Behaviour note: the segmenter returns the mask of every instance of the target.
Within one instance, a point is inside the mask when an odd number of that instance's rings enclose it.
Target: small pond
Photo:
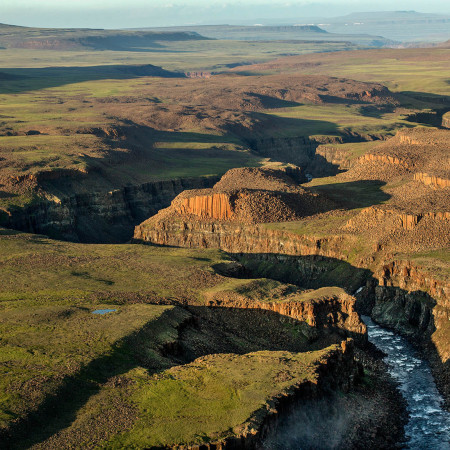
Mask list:
[[[102,315],[117,311],[116,309],[99,309],[94,311],[91,313],[94,314]]]

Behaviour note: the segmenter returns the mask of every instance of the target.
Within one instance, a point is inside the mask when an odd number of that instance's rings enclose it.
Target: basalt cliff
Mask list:
[[[432,129],[403,130],[390,140],[383,142],[360,157],[349,170],[339,175],[328,185],[311,183],[301,184],[285,171],[265,169],[235,169],[229,172],[211,189],[187,191],[178,196],[169,207],[136,227],[134,238],[141,242],[193,248],[219,248],[234,255],[253,276],[268,276],[310,288],[334,285],[340,286],[358,297],[357,310],[370,315],[380,323],[407,335],[427,353],[435,371],[441,389],[449,400],[450,353],[448,327],[450,317],[449,286],[447,278],[448,264],[443,256],[450,243],[450,210],[448,202],[448,161],[445,144],[449,131]],[[360,200],[355,193],[354,186],[366,190]],[[364,204],[369,199],[372,206],[354,208]]]

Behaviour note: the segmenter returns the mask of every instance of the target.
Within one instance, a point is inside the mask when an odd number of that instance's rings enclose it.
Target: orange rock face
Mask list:
[[[408,168],[408,164],[397,157],[389,155],[380,154],[376,154],[366,153],[362,158],[363,160],[372,161],[378,161],[390,164],[398,165],[404,167],[404,168]]]
[[[414,180],[419,181],[425,184],[436,188],[440,188],[449,187],[450,185],[450,180],[425,173],[417,173],[415,174],[414,175]]]
[[[206,218],[218,220],[227,220],[232,218],[234,214],[230,196],[229,194],[219,193],[213,193],[209,195],[196,196],[185,198],[179,204],[174,206],[177,212],[184,215],[194,215],[202,218]]]

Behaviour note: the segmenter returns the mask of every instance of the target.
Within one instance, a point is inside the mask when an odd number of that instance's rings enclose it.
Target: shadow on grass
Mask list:
[[[369,207],[375,205],[381,204],[389,200],[392,197],[381,189],[387,184],[385,182],[377,180],[359,180],[345,183],[326,184],[312,187],[310,188],[314,191],[320,193],[337,202],[346,208],[352,209],[355,208]]]
[[[291,101],[284,100],[279,98],[261,94],[251,92],[247,92],[246,95],[257,98],[259,99],[263,108],[270,109],[294,107],[302,106],[302,103]]]
[[[394,112],[396,107],[393,105],[376,105],[370,104],[372,105],[362,106],[358,109],[359,113],[366,117],[371,117],[380,119],[383,118],[384,114],[392,113]]]
[[[177,327],[178,338],[158,346],[151,328],[158,325],[163,333],[168,327],[165,313],[155,321],[150,322],[139,331],[118,342],[111,353],[96,359],[74,376],[67,378],[54,394],[49,396],[27,419],[13,425],[9,436],[2,435],[3,448],[28,448],[69,427],[75,420],[82,407],[113,377],[123,374],[138,366],[147,368],[150,374],[158,373],[172,366],[187,363],[204,354],[233,352],[240,354],[261,350],[307,351],[322,348],[352,334],[340,328],[333,328],[329,309],[324,302],[321,310],[315,310],[317,324],[324,324],[323,328],[313,327],[304,322],[273,311],[250,308],[211,305],[207,306],[185,306],[195,319]],[[250,278],[268,277],[310,288],[337,285],[351,292],[358,286],[364,285],[367,289],[358,297],[357,306],[361,313],[370,314],[376,304],[376,293],[377,282],[370,271],[358,268],[337,259],[319,256],[294,256],[275,254],[235,254],[235,258],[243,263]],[[420,292],[423,299],[419,304],[413,300],[417,292],[409,292],[393,287],[386,287],[385,304],[392,312],[392,303],[399,313],[404,313],[404,325],[420,331],[425,339],[435,330],[433,314],[423,314],[426,308],[433,309],[437,302],[427,294]],[[155,365],[155,359],[149,358],[149,353],[156,350],[162,358]],[[362,335],[353,335],[356,339]],[[343,312],[334,311],[338,315]]]
[[[140,331],[128,336],[115,344],[112,352],[93,361],[76,374],[65,379],[57,390],[46,398],[26,419],[12,425],[8,434],[0,432],[3,448],[12,449],[28,448],[49,438],[59,432],[70,427],[90,398],[99,392],[104,384],[114,377],[124,374],[136,367],[145,367],[149,374],[156,374],[173,366],[188,363],[201,356],[217,353],[231,353],[244,354],[254,351],[270,350],[305,351],[318,350],[339,342],[349,336],[360,338],[336,326],[330,326],[330,320],[324,307],[323,317],[317,319],[324,325],[313,327],[304,322],[273,311],[251,308],[204,306],[185,306],[192,315],[191,319],[177,326],[178,338],[158,344],[152,329],[160,330],[162,336],[167,336],[167,329],[170,323],[170,317],[164,317],[169,313],[164,313],[155,321],[149,322]]]
[[[168,71],[160,67],[149,64],[145,65],[113,65],[78,67],[59,67],[37,68],[14,68],[2,69],[0,76],[0,80],[3,81],[0,85],[0,94],[17,93],[34,90],[63,86],[68,84],[107,79],[113,79],[122,80],[143,77],[185,78],[183,73]]]
[[[435,94],[426,92],[410,91],[403,91],[399,93],[405,98],[401,101],[406,107],[410,104],[414,107],[428,108],[441,107],[445,106],[450,107],[450,96],[448,95]]]
[[[48,395],[40,405],[24,419],[13,424],[8,433],[0,431],[0,439],[4,449],[24,449],[43,441],[59,431],[69,426],[77,418],[77,413],[86,403],[90,397],[98,393],[103,385],[111,378],[125,373],[138,366],[147,367],[150,373],[157,373],[177,363],[176,361],[161,363],[161,367],[150,367],[146,351],[150,350],[155,338],[151,331],[151,327],[165,327],[170,319],[165,318],[170,312],[165,311],[156,321],[148,322],[143,328],[115,343],[111,352],[93,361],[71,377],[67,377],[53,393]]]
[[[18,197],[18,194],[10,193],[11,192],[1,191],[0,189],[0,199],[6,199],[11,198]]]

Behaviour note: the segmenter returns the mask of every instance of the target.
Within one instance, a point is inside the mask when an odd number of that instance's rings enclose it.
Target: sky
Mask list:
[[[122,28],[206,24],[245,24],[258,23],[258,19],[270,20],[283,19],[292,19],[296,22],[300,22],[304,19],[314,17],[330,17],[344,15],[352,12],[369,11],[413,10],[423,12],[450,14],[450,2],[443,0],[369,0],[293,0],[289,1],[267,0],[227,0],[223,1],[213,0],[0,0],[0,23],[29,26],[44,27]]]

